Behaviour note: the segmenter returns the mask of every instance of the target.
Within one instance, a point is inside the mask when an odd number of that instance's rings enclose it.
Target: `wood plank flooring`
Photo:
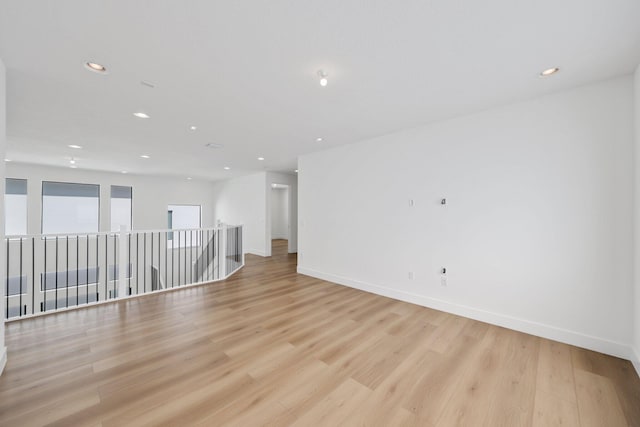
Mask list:
[[[296,256],[286,254],[286,241],[275,241],[273,258],[247,257],[247,266],[228,281],[6,324],[8,363],[0,380],[0,426],[185,426],[190,425],[291,426],[640,426],[640,379],[627,361],[295,274]]]

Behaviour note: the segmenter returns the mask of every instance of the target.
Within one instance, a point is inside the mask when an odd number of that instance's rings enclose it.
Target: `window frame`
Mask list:
[[[42,236],[51,235],[70,235],[85,235],[89,234],[100,233],[101,213],[101,185],[99,184],[84,183],[60,181],[47,181],[43,180],[41,183],[41,190],[40,223],[40,231]],[[44,199],[45,195],[44,192],[44,188],[46,183],[59,184],[79,185],[88,186],[93,186],[97,187],[97,198],[98,202],[97,213],[97,231],[86,232],[64,233],[66,232],[58,233],[44,233]]]
[[[133,186],[120,185],[116,185],[112,184],[110,187],[109,201],[110,203],[110,229],[112,228],[113,212],[113,206],[112,202],[113,198],[112,193],[113,195],[113,188],[115,187],[130,188],[130,214],[129,212],[130,218],[130,226],[128,231],[132,231],[133,229]],[[119,228],[118,230],[111,230],[111,232],[120,232]]]
[[[28,235],[29,227],[29,202],[28,193],[29,195],[28,186],[28,178],[19,178],[5,177],[5,189],[4,193],[5,201],[4,210],[4,223],[5,235],[10,236],[23,236]],[[6,225],[7,217],[6,202],[7,190],[7,180],[20,181],[24,181],[25,189],[25,193],[9,193],[15,195],[24,195],[25,199],[25,232],[17,234],[10,234],[6,232]]]

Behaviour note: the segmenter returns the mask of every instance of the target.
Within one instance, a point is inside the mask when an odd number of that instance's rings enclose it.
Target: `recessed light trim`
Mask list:
[[[540,77],[547,77],[552,75],[555,74],[560,71],[560,68],[558,67],[554,67],[543,70],[540,74],[539,73]]]
[[[82,149],[83,147],[79,145],[71,144],[67,146],[70,148],[75,149]]]
[[[132,114],[138,118],[145,119],[149,119],[150,117],[149,115],[143,112],[136,112]]]
[[[323,138],[322,137],[318,137],[317,139],[316,137],[316,142],[321,143],[319,142],[323,142]]]
[[[226,170],[230,170],[231,168],[227,166],[226,166],[222,169]]]
[[[150,156],[145,154],[139,156],[142,158],[145,159],[150,159]]]
[[[106,67],[101,64],[89,61],[85,63],[85,68],[86,68],[91,71],[102,74],[106,74],[107,70]]]
[[[317,74],[320,79],[319,82],[322,87],[326,87],[328,83],[328,73],[322,70],[318,70]]]
[[[197,126],[192,126],[194,125],[190,126],[190,130],[193,131],[197,130]]]
[[[264,157],[258,157],[257,160],[262,161],[266,160],[265,159]]]

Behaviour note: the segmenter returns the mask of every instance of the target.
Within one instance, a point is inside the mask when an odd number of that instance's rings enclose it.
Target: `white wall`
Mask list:
[[[355,144],[302,156],[299,160],[299,272],[332,281],[608,353],[628,358],[632,334],[633,166],[633,79],[628,76],[382,137]],[[446,286],[441,285],[440,268],[447,267]],[[439,202],[446,197],[446,207]]]
[[[266,173],[263,172],[251,175],[214,183],[213,189],[214,211],[214,218],[228,224],[244,224],[243,241],[244,252],[267,257],[267,246],[270,251],[270,242],[266,238],[265,229],[269,223],[266,217],[267,204],[265,187]]]
[[[633,326],[634,338],[633,336],[634,357],[633,361],[637,372],[640,376],[640,64],[636,70],[634,78],[634,94],[635,104],[634,112],[635,134],[635,207],[634,215],[635,227],[634,262],[634,270],[635,274],[634,281],[634,313]]]
[[[189,181],[177,178],[103,172],[78,169],[52,167],[11,162],[7,166],[6,177],[28,179],[28,234],[41,234],[41,210],[42,202],[41,195],[42,181],[54,181],[96,184],[100,184],[100,231],[109,231],[111,226],[110,215],[110,185],[132,186],[133,190],[133,230],[167,229],[167,206],[173,204],[202,205],[202,223],[204,228],[214,226],[213,205],[211,190],[213,183],[209,181],[193,180]]]
[[[288,188],[277,187],[279,188],[271,188],[271,239],[288,239],[289,218],[288,220],[289,213],[288,204],[289,193]]]
[[[5,162],[3,161],[6,149],[6,70],[4,64],[0,58],[0,182],[0,186],[1,194],[4,194],[5,178]],[[0,286],[0,293],[2,313],[0,317],[0,375],[6,363],[6,351],[4,335],[4,321],[5,305],[4,286]],[[4,241],[4,198],[0,196],[0,241]],[[5,245],[0,245],[0,259],[5,259]],[[4,263],[0,263],[0,277],[4,277]]]
[[[289,186],[288,196],[289,198],[289,229],[288,252],[293,253],[298,252],[298,177],[294,175],[272,172],[268,172],[266,178],[267,200],[267,206],[270,206],[271,200],[271,193],[270,189],[272,184],[284,184]],[[266,241],[271,243],[271,228],[267,226],[267,234]],[[271,209],[267,209],[268,218],[267,223],[270,224]],[[267,250],[268,257],[271,255],[271,246],[269,243]]]
[[[244,224],[243,243],[245,253],[250,253],[261,256],[271,256],[271,184],[275,183],[289,185],[289,222],[292,226],[290,229],[288,247],[290,252],[297,252],[297,227],[293,225],[297,223],[297,176],[271,172],[262,172],[251,175],[214,183],[213,199],[214,203],[214,215],[216,219],[226,223],[235,224]]]

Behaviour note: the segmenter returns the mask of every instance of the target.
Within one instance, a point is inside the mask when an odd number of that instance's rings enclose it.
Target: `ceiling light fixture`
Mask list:
[[[198,128],[195,126],[190,126],[190,130],[193,131],[194,131]]]
[[[320,79],[319,82],[322,87],[323,87],[327,86],[328,82],[328,73],[322,70],[318,70],[318,72],[317,73]]]
[[[148,155],[144,154],[139,156],[144,159],[148,159],[151,157]]]
[[[257,159],[260,161],[264,161],[266,159],[263,157],[258,157]]]
[[[297,169],[293,171],[296,173],[298,173],[298,169]]]
[[[121,171],[122,174],[126,174],[129,172],[122,170],[124,171]]]
[[[192,180],[192,177],[187,177],[187,180]]]
[[[83,147],[78,145],[72,144],[67,146],[70,148],[75,149],[82,149]]]
[[[148,119],[151,117],[145,113],[141,112],[136,112],[132,114],[138,118],[144,119]]]
[[[106,73],[106,67],[100,64],[92,62],[85,62],[85,67],[91,71],[93,71],[99,73]]]
[[[231,168],[227,166],[226,166],[222,169],[226,170],[230,170]]]
[[[550,76],[556,73],[560,70],[558,67],[552,67],[554,68],[550,68],[546,69],[540,73],[540,77],[545,77]]]
[[[317,139],[316,137],[316,142],[318,142],[318,143],[323,141],[323,138],[322,137],[318,137]]]
[[[10,162],[13,160],[6,158],[5,157],[5,162]]]
[[[71,164],[75,164],[76,162],[77,161],[73,158],[71,158],[70,163]]]

